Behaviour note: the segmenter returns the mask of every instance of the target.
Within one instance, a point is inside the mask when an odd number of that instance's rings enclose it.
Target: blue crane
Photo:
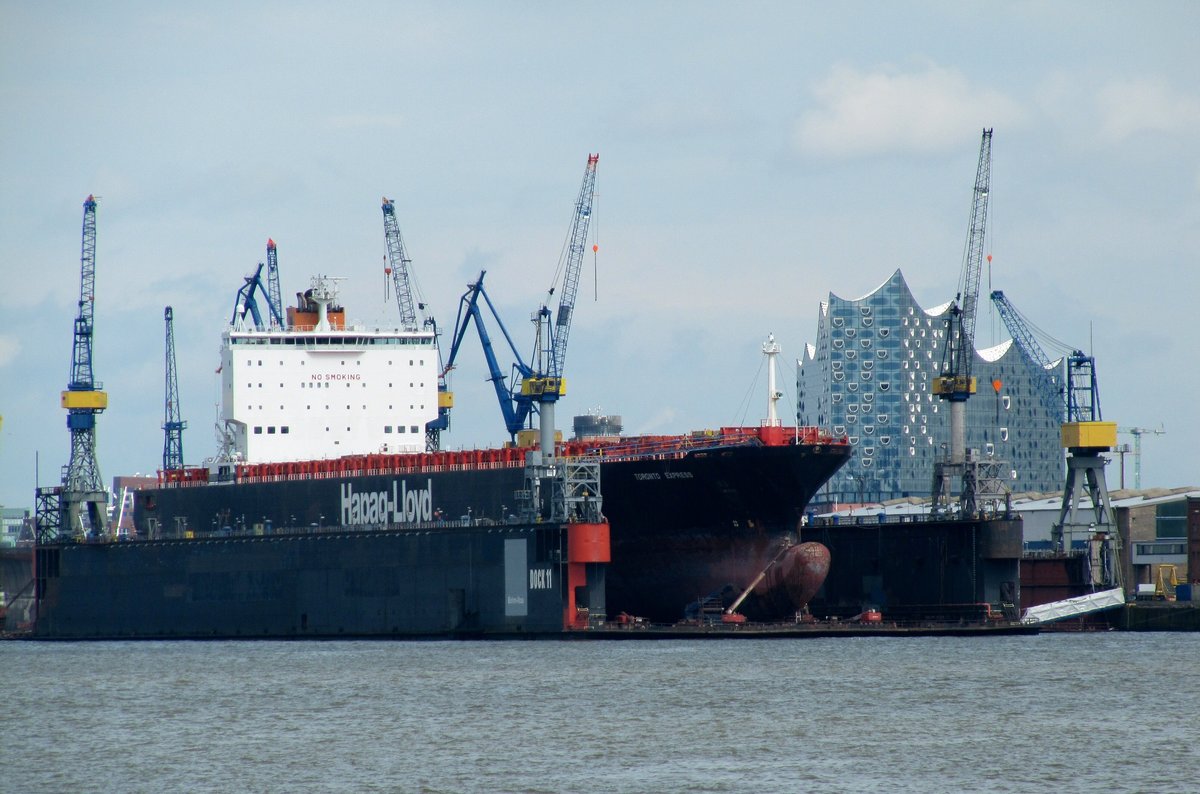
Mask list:
[[[467,291],[461,298],[450,350],[443,376],[453,369],[467,330],[473,320],[480,339],[489,373],[488,380],[492,383],[504,418],[506,430],[514,441],[517,433],[525,427],[533,406],[533,400],[518,388],[510,387],[499,363],[480,308],[481,297],[499,327],[512,352],[514,359],[513,369],[518,378],[524,379],[533,375],[533,369],[524,362],[485,289],[483,284],[486,271],[481,271],[477,280],[469,285]]]
[[[570,229],[556,274],[562,273],[562,287],[555,319],[550,353],[544,370],[549,378],[561,378],[564,370],[566,350],[590,222],[598,154],[589,154]],[[539,314],[549,320],[549,313],[544,305]],[[549,289],[548,297],[554,294],[554,286]],[[555,399],[566,391],[556,391]]]
[[[550,311],[544,303],[537,313],[538,330],[529,374],[523,375],[520,400],[536,402],[540,420],[540,446],[544,460],[553,457],[555,445],[554,408],[558,399],[566,394],[564,370],[566,352],[586,240],[591,219],[598,154],[589,154],[584,174],[574,209],[570,230],[556,271],[554,284],[562,274],[559,302],[552,325]],[[552,285],[547,294],[547,303],[551,300],[556,287]]]
[[[407,254],[395,214],[394,202],[384,196],[382,205],[387,253],[387,265],[386,270],[392,278],[400,315],[401,326],[407,331],[418,331],[418,325],[409,272],[410,259]]]
[[[90,194],[83,205],[80,294],[75,322],[71,375],[67,390],[61,394],[61,405],[68,410],[67,424],[71,437],[71,458],[64,471],[60,505],[61,515],[58,530],[73,535],[83,534],[84,529],[82,519],[86,512],[92,534],[104,533],[107,528],[107,499],[96,456],[96,416],[107,407],[107,395],[93,377],[93,345],[95,290],[96,220],[96,199]]]
[[[1030,323],[1011,303],[1002,290],[994,290],[990,297],[1018,348],[1029,360],[1039,396],[1043,401],[1046,408],[1057,421],[1063,421],[1064,409],[1063,389],[1061,381],[1053,364],[1035,337]]]
[[[394,202],[385,196],[382,200],[382,207],[387,255],[385,274],[391,277],[399,311],[401,327],[406,331],[415,332],[419,330],[417,311],[424,312],[424,303],[414,299],[413,283],[409,268],[411,261],[407,253],[396,216]],[[445,378],[445,370],[440,370],[438,382],[438,417],[426,423],[426,445],[428,452],[440,449],[440,432],[449,428],[450,412],[453,405],[453,395],[448,388]],[[424,326],[432,331],[440,360],[441,356],[438,328],[435,320],[431,315],[424,319]]]
[[[281,329],[285,326],[282,317],[283,307],[276,243],[269,238],[267,242],[268,297],[271,310],[272,327]]]
[[[1104,471],[1106,460],[1102,455],[1116,446],[1116,424],[1102,422],[1094,358],[1075,348],[1066,356],[1066,387],[1055,374],[1053,365],[1035,337],[1032,326],[1011,304],[1001,290],[991,292],[991,298],[1018,347],[1031,361],[1039,392],[1048,410],[1061,424],[1060,436],[1063,447],[1067,450],[1066,464],[1067,472],[1058,520],[1051,526],[1051,539],[1057,551],[1070,551],[1074,536],[1081,535],[1090,539],[1098,532],[1108,533],[1110,540],[1104,543],[1098,556],[1089,555],[1092,583],[1097,586],[1120,581],[1120,575],[1114,564],[1119,543]],[[1070,348],[1042,333],[1053,345],[1065,350]]]
[[[250,314],[253,320],[255,328],[260,331],[267,330],[254,293],[261,293],[267,305],[270,319],[280,328],[284,326],[281,310],[273,303],[267,287],[264,283],[262,276],[264,264],[260,262],[252,275],[244,277],[244,282],[237,292],[234,311],[231,321],[231,325],[236,325],[240,322],[244,322],[246,315]]]
[[[184,469],[184,461],[182,443],[182,432],[186,427],[186,422],[181,419],[176,363],[173,321],[173,310],[171,306],[167,306],[164,311],[165,329],[166,400],[165,398],[163,472],[178,471]]]
[[[567,392],[564,371],[567,345],[592,211],[598,154],[589,154],[581,186],[573,209],[571,225],[546,303],[550,302],[562,277],[558,306],[555,314],[543,303],[535,317],[537,327],[533,354],[528,363],[522,358],[483,286],[485,271],[468,288],[461,300],[450,352],[443,375],[452,369],[468,326],[473,320],[480,337],[492,382],[504,417],[506,429],[513,438],[530,423],[535,410],[540,416],[540,443],[544,459],[552,458],[554,447],[554,404]],[[481,297],[500,328],[513,354],[513,381],[510,385],[500,367],[478,303]]]

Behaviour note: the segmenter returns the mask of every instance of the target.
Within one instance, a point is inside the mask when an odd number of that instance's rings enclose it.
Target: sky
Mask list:
[[[1019,311],[1051,336],[1095,355],[1104,420],[1158,431],[1142,435],[1142,487],[1200,485],[1196,306],[1200,283],[1200,163],[1193,136],[1200,123],[1200,5],[1188,2],[862,2],[426,3],[384,2],[34,3],[0,0],[0,457],[0,505],[32,508],[35,484],[57,485],[71,448],[59,395],[68,382],[79,289],[82,205],[89,193],[98,196],[94,369],[110,400],[98,423],[98,460],[103,477],[152,473],[162,465],[164,410],[164,306],[173,306],[185,460],[193,465],[214,454],[220,337],[240,285],[276,240],[284,296],[306,287],[316,272],[340,276],[348,320],[394,322],[399,310],[384,290],[381,196],[392,198],[421,296],[443,329],[452,329],[460,296],[481,271],[506,325],[524,348],[532,347],[531,316],[551,284],[589,153],[599,152],[592,228],[597,253],[585,261],[566,363],[568,391],[557,412],[561,429],[588,410],[622,415],[627,433],[674,432],[760,422],[767,413],[762,344],[772,332],[780,344],[781,413],[794,416],[796,358],[815,336],[820,302],[831,293],[853,299],[874,290],[898,267],[926,308],[953,299],[961,272],[981,130],[994,128],[985,290],[1002,289]],[[456,405],[444,448],[498,445],[507,439],[477,341],[470,340],[450,377]],[[975,340],[980,348],[1008,338],[983,297]]]

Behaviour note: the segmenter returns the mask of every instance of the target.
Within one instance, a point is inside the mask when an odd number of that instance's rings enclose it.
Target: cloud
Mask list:
[[[928,63],[923,69],[904,73],[888,67],[863,73],[847,66],[834,67],[828,76],[811,86],[817,106],[803,113],[795,125],[794,143],[803,153],[847,157],[903,152],[930,152],[958,144],[984,126],[1009,125],[1019,122],[1023,113],[1018,103],[1000,93],[971,85],[963,73]]]
[[[0,367],[6,366],[14,360],[21,350],[21,346],[17,337],[13,335],[0,335]]]
[[[1100,117],[1100,130],[1103,137],[1112,142],[1120,142],[1142,132],[1181,133],[1200,125],[1200,98],[1175,91],[1160,78],[1140,78],[1114,81],[1099,90],[1096,101]]]

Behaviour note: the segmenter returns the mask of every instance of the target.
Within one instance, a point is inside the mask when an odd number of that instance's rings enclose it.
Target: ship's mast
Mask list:
[[[777,404],[783,394],[777,390],[776,377],[776,357],[782,351],[773,334],[768,334],[768,340],[763,345],[763,352],[767,359],[768,407],[766,425],[772,427],[779,427],[781,423],[778,417]]]

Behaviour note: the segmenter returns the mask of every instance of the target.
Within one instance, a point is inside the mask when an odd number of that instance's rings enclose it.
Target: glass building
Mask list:
[[[797,421],[802,425],[814,425],[848,437],[855,454],[813,501],[818,504],[871,502],[908,497],[929,498],[935,461],[944,455],[949,439],[949,407],[932,393],[931,384],[940,372],[950,302],[927,310],[917,304],[900,270],[865,297],[847,301],[832,294],[821,304],[815,344],[807,344],[797,370]],[[1063,419],[1062,361],[1056,362],[1051,378],[1036,377],[1038,365],[1010,340],[994,347],[976,351],[973,367],[979,390],[967,403],[966,447],[1009,463],[1012,492],[1061,490],[1064,479],[1064,452],[1060,444],[1060,425]]]

